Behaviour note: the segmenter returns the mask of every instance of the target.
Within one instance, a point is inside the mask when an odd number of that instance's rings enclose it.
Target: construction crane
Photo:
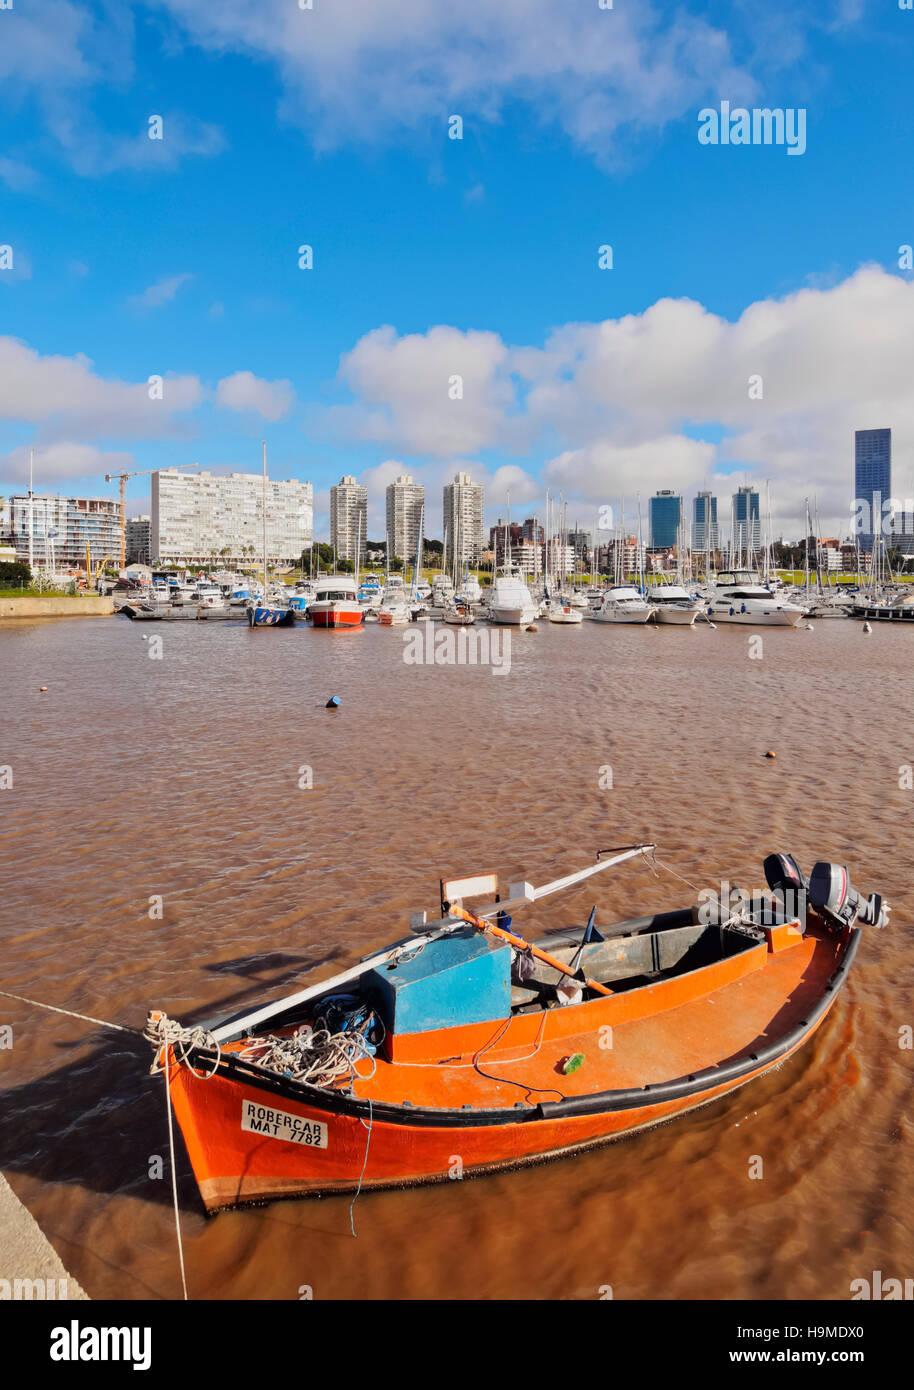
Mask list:
[[[121,570],[126,566],[126,509],[125,488],[126,482],[130,477],[146,475],[161,471],[160,469],[126,471],[105,475],[105,482],[119,481],[120,495],[121,528],[120,551],[120,562]],[[196,462],[191,464],[170,465],[175,468],[195,468],[199,466]]]

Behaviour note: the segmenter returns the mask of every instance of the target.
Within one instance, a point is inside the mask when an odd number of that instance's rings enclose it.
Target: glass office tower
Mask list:
[[[682,505],[681,496],[671,490],[662,490],[650,499],[650,521],[651,543],[652,547],[660,547],[671,549],[678,544],[678,533],[681,521]]]
[[[862,524],[859,531],[859,541],[863,549],[872,550],[875,531],[879,529],[883,513],[883,505],[891,496],[891,428],[859,430],[855,431],[855,512],[861,516]],[[866,504],[861,515],[861,504]]]

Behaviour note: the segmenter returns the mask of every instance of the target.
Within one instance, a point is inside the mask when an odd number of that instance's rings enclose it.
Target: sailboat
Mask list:
[[[263,592],[260,600],[252,600],[247,610],[249,628],[293,625],[295,620],[295,610],[287,603],[283,604],[269,601],[267,581],[267,504],[266,493],[267,473],[266,444],[263,440],[263,478],[262,489],[263,537]]]
[[[519,568],[512,562],[510,536],[510,497],[508,497],[507,512],[507,522],[504,534],[503,555],[504,565],[494,570],[492,584],[485,598],[487,619],[492,623],[525,627],[533,623],[538,614],[538,604],[534,602],[532,594]]]
[[[578,625],[583,622],[584,612],[575,595],[565,593],[561,587],[550,589],[550,575],[549,558],[550,554],[549,515],[549,502],[547,493],[546,510],[543,599],[541,613],[551,624]],[[566,555],[567,546],[564,533],[560,533],[559,543],[562,557]],[[555,561],[555,547],[552,554]]]

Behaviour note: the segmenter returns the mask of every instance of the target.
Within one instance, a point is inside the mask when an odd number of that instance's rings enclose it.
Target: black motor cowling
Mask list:
[[[849,926],[856,920],[881,929],[888,925],[889,907],[880,894],[873,894],[866,898],[857,892],[851,884],[846,866],[825,862],[818,862],[814,865],[809,882],[809,897],[813,907],[821,914]]]
[[[767,883],[773,895],[780,905],[787,917],[797,917],[805,927],[807,895],[810,883],[792,856],[787,854],[770,854],[764,861],[763,867]]]
[[[806,901],[821,915],[849,927],[855,920],[881,929],[888,924],[889,906],[879,893],[864,897],[853,888],[846,866],[821,861],[815,864],[809,879],[805,876],[794,858],[787,854],[772,854],[765,859],[763,867],[767,883],[772,893],[787,913],[805,923]]]

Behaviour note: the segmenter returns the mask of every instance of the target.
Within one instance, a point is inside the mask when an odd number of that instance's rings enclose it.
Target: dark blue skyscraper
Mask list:
[[[678,544],[678,533],[681,521],[682,497],[671,490],[662,490],[650,499],[650,526],[652,546],[671,549]]]
[[[865,549],[872,550],[874,533],[880,531],[884,504],[891,496],[891,428],[859,430],[855,431],[855,495],[854,510],[858,518],[860,545]]]

